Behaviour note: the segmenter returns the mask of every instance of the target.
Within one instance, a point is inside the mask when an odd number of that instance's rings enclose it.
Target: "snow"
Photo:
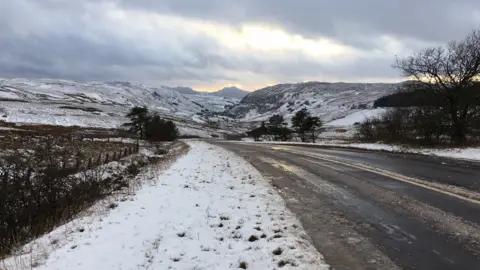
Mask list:
[[[0,98],[7,99],[19,99],[20,97],[15,93],[10,92],[6,92],[0,91]]]
[[[95,113],[80,110],[64,109],[59,107],[67,104],[60,104],[38,103],[31,102],[27,103],[21,102],[1,102],[0,103],[0,120],[4,120],[8,122],[27,124],[42,124],[67,126],[96,127],[113,128],[118,127],[127,121],[124,116],[128,111],[127,107],[100,105],[91,103],[87,103],[80,105],[74,105],[77,107],[94,107],[103,111]]]
[[[480,161],[480,147],[438,149],[426,148],[411,148],[406,146],[377,143],[346,143],[340,140],[321,141],[316,143],[286,142],[267,141],[253,142],[255,141],[242,140],[243,142],[248,143],[273,144],[301,145],[324,146],[328,147],[351,148],[379,151],[397,152],[427,155],[467,160],[474,161]]]
[[[355,83],[336,83],[308,82],[307,83],[289,84],[283,84],[267,87],[256,91],[248,95],[240,102],[227,110],[228,113],[236,116],[239,121],[248,122],[257,122],[267,120],[271,115],[279,114],[283,116],[287,121],[291,119],[296,112],[305,107],[312,115],[317,116],[325,123],[333,121],[337,119],[343,118],[353,113],[361,111],[359,108],[367,108],[371,107],[376,99],[394,92],[395,92],[401,84],[391,84],[375,83],[371,84]]]
[[[183,116],[184,119],[190,119],[192,115],[200,112],[205,109],[213,111],[223,111],[226,105],[233,105],[239,102],[235,99],[227,99],[210,95],[197,96],[183,95],[171,88],[163,86],[157,87],[151,87],[140,84],[127,82],[78,82],[72,81],[47,79],[33,80],[17,78],[19,79],[0,79],[0,98],[9,99],[17,99],[30,103],[43,103],[69,105],[78,106],[79,104],[88,103],[108,105],[115,109],[122,108],[129,108],[135,106],[144,106],[172,116]]]
[[[343,118],[335,120],[331,122],[325,124],[325,125],[330,126],[348,126],[353,125],[356,123],[360,123],[366,120],[367,119],[374,118],[379,116],[387,110],[385,109],[382,108],[378,109],[368,109],[359,111],[351,114]]]
[[[278,264],[281,260],[295,265],[288,264],[281,269],[329,269],[321,254],[312,246],[298,220],[287,209],[282,199],[261,174],[243,159],[219,147],[192,141],[190,153],[180,158],[170,169],[162,172],[157,168],[151,168],[151,173],[145,173],[144,178],[152,178],[128,200],[117,201],[118,206],[103,214],[95,213],[75,220],[57,228],[52,232],[27,245],[23,250],[34,249],[29,253],[6,259],[1,265],[16,269],[29,268],[34,263],[38,269],[151,269],[238,269],[241,262],[245,262],[249,269],[279,269]],[[282,252],[279,256],[271,253],[281,247]],[[259,238],[255,241],[248,241],[252,235]]]
[[[191,117],[193,121],[197,123],[204,124],[206,123],[201,117],[197,115],[194,115]]]

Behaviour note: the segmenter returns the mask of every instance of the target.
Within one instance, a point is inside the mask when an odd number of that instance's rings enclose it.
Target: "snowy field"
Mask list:
[[[376,109],[367,109],[356,112],[349,115],[343,118],[341,118],[325,124],[327,126],[351,126],[355,124],[356,123],[361,123],[368,119],[378,117],[383,113],[387,111],[387,110],[383,108],[380,108]]]
[[[30,269],[33,265],[40,269],[237,269],[329,269],[322,257],[310,243],[298,220],[287,209],[282,199],[261,174],[241,158],[221,148],[202,142],[190,142],[191,151],[181,158],[167,171],[157,169],[144,174],[147,183],[132,196],[115,202],[115,207],[103,207],[109,211],[102,214],[96,212],[68,223],[23,248],[24,254],[0,262],[0,266],[9,269]],[[103,208],[99,203],[91,209]]]

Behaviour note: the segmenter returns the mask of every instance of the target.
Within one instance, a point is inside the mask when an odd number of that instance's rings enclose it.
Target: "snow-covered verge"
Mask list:
[[[350,148],[370,150],[378,151],[397,152],[436,156],[460,159],[480,161],[480,148],[453,148],[443,149],[421,148],[415,148],[403,146],[377,143],[345,143],[339,140],[337,141],[323,141],[315,143],[287,142],[264,141],[256,142],[242,141],[249,143],[272,144],[301,145],[324,146],[329,147]]]
[[[38,269],[220,269],[329,269],[322,257],[310,243],[298,220],[286,208],[285,203],[259,172],[244,160],[230,152],[203,142],[189,142],[191,150],[166,171],[157,169],[143,175],[150,180],[130,198],[123,198],[104,214],[94,213],[66,224],[23,248],[26,254],[0,261],[0,266],[9,269],[28,269],[34,266]]]

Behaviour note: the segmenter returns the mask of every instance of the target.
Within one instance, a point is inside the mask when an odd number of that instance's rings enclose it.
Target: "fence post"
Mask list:
[[[106,156],[104,164],[107,163],[108,163],[109,159],[109,153],[107,153]]]
[[[88,161],[88,163],[87,168],[91,168],[92,162],[92,157],[90,157]]]
[[[101,162],[101,155],[100,153],[96,162],[96,165],[99,166]]]
[[[112,161],[115,161],[116,159],[116,152],[114,152],[112,157]]]
[[[26,177],[27,181],[30,181],[33,169],[32,168],[28,168]]]
[[[124,156],[127,156],[128,155],[127,148],[125,148],[124,151]]]

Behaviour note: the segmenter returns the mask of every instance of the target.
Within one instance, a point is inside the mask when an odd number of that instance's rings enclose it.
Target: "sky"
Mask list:
[[[253,90],[279,83],[311,81],[380,82],[393,82],[402,80],[399,71],[391,68],[396,56],[403,57],[428,46],[441,46],[452,40],[461,39],[473,29],[480,27],[480,1],[476,0],[335,0],[115,0],[0,0],[0,78],[56,78],[83,81],[132,81],[150,85],[189,86],[199,90],[210,91],[232,85],[248,90]]]

